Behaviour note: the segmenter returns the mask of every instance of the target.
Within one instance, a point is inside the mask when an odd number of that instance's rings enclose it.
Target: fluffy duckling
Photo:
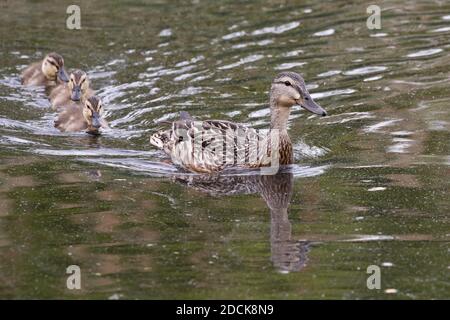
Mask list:
[[[79,103],[81,107],[86,99],[94,94],[93,90],[89,88],[89,81],[87,75],[84,71],[80,70],[74,70],[70,75],[70,81],[66,84],[61,84],[54,88],[49,97],[51,103],[54,110],[61,106],[66,106],[73,102]]]
[[[36,86],[44,86],[48,87],[56,85],[56,84],[69,81],[67,74],[64,68],[64,61],[62,56],[56,53],[49,53],[42,61],[36,62],[27,67],[21,74],[21,81],[23,85]]]
[[[71,102],[69,104],[58,109],[59,115],[55,121],[54,126],[63,132],[68,132],[85,131],[88,133],[96,135],[99,134],[99,128],[108,128],[108,124],[102,117],[103,109],[101,101],[98,97],[92,96],[85,100],[81,107],[79,103]]]

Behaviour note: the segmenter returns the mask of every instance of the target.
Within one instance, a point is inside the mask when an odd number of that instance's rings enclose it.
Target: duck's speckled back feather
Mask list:
[[[198,172],[215,172],[220,171],[229,166],[238,166],[243,165],[249,167],[258,167],[270,165],[270,158],[266,155],[270,153],[270,146],[267,146],[267,135],[257,130],[249,128],[241,124],[219,120],[194,121],[186,112],[182,117],[183,119],[173,122],[171,129],[160,131],[150,137],[150,143],[163,150],[172,157],[172,161],[176,164],[193,171]],[[237,143],[239,139],[245,139]]]

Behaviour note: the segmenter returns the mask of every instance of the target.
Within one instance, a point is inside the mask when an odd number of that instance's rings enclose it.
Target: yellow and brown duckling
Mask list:
[[[64,67],[64,60],[62,56],[56,53],[49,53],[42,61],[36,62],[27,67],[21,74],[21,80],[22,84],[26,85],[35,86],[44,86],[48,87],[56,85],[56,84],[69,81],[67,74]]]
[[[101,128],[108,128],[108,123],[102,118],[103,108],[101,100],[96,96],[91,96],[85,100],[82,106],[78,103],[72,102],[57,109],[59,113],[57,118],[55,121],[54,126],[63,132],[69,132],[86,131],[86,132],[94,135],[99,134]]]
[[[221,120],[194,121],[186,112],[182,113],[180,120],[173,122],[171,129],[160,131],[151,136],[150,143],[161,149],[171,157],[173,163],[193,172],[206,173],[218,172],[228,167],[236,166],[241,167],[256,168],[277,165],[287,165],[293,163],[293,149],[287,130],[287,124],[291,109],[294,105],[298,105],[311,112],[322,116],[326,116],[326,111],[316,103],[313,100],[306,88],[303,78],[295,72],[282,72],[276,76],[271,85],[270,96],[271,125],[269,131],[264,133],[237,123]]]
[[[50,101],[54,110],[62,106],[66,106],[72,102],[78,103],[82,106],[86,99],[94,94],[93,90],[89,86],[89,80],[87,75],[85,71],[79,70],[74,70],[70,75],[70,81],[66,84],[61,84],[54,88],[49,96]]]

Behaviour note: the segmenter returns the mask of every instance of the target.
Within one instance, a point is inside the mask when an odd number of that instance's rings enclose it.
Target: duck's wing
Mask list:
[[[81,108],[75,103],[69,103],[68,105],[62,106],[57,109],[58,113],[57,117],[54,122],[54,126],[58,129],[63,132],[73,132],[85,130],[87,127]]]
[[[70,94],[70,90],[68,90],[68,85],[64,83],[62,83],[53,88],[50,93],[48,97],[52,105],[52,110],[56,110],[61,106],[67,105],[67,104],[71,103]]]
[[[91,96],[95,95],[95,91],[91,88],[89,88],[87,89],[86,98],[92,97]]]
[[[157,132],[150,139],[151,144],[165,151],[172,159],[174,163],[192,171],[199,172],[215,172],[231,166],[243,166],[258,167],[265,164],[261,163],[267,150],[266,135],[257,130],[248,127],[242,124],[224,120],[215,120],[195,121],[186,111],[181,115],[181,119],[172,123],[170,129]]]
[[[36,79],[41,72],[40,67],[42,63],[43,62],[35,62],[27,67],[26,69],[22,71],[21,76],[21,83],[24,85],[33,85],[36,83],[34,83]]]
[[[160,131],[152,135],[150,139],[150,143],[163,151],[171,157],[173,163],[194,172],[205,172],[205,173],[217,171],[222,167],[221,161],[218,161],[218,155],[211,152],[207,146],[210,146],[215,137],[221,136],[223,130],[207,124],[201,121],[195,121],[188,119],[182,119],[172,123],[171,128],[167,130]],[[209,127],[208,131],[203,127]]]
[[[187,112],[185,111],[181,111],[180,114],[180,119],[183,120],[194,120],[191,115]]]

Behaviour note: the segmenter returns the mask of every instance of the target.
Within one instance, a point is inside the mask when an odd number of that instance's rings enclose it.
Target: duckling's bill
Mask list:
[[[66,70],[65,71],[64,67],[61,67],[58,71],[57,75],[58,79],[59,79],[64,82],[66,83],[70,81],[69,80]]]
[[[97,112],[93,112],[92,115],[92,127],[98,130],[98,129],[102,127],[102,120],[100,114]]]
[[[81,97],[81,86],[79,85],[74,85],[74,86],[71,93],[71,100],[74,101],[80,101]]]

